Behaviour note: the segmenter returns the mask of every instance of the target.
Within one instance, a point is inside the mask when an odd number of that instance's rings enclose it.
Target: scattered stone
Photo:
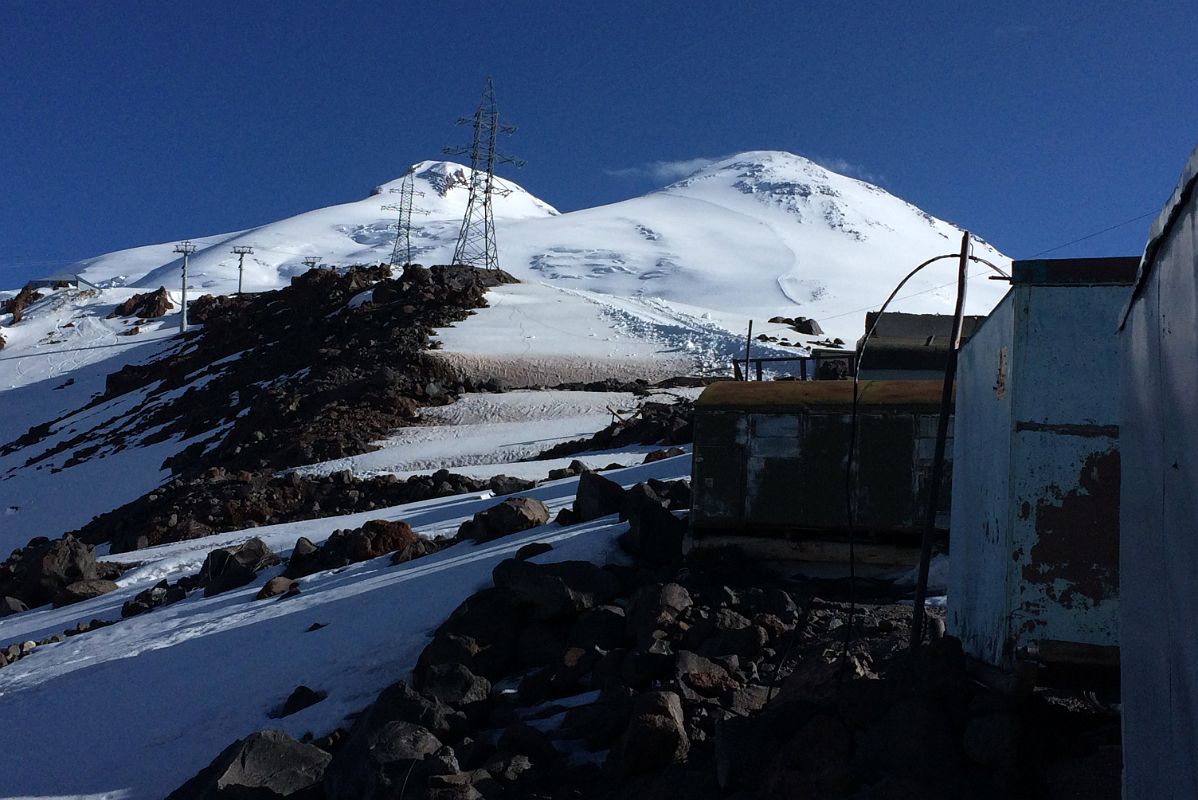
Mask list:
[[[304,685],[300,685],[291,693],[279,709],[271,715],[276,718],[280,718],[292,715],[325,699],[327,693],[314,690]]]
[[[544,503],[536,499],[527,497],[517,497],[508,499],[484,511],[476,513],[472,519],[463,523],[460,527],[456,538],[462,540],[474,540],[481,543],[514,533],[530,529],[548,523],[551,515]]]
[[[267,581],[254,598],[260,600],[291,593],[293,589],[298,593],[298,586],[295,581],[284,576],[276,576]]]
[[[522,561],[530,559],[553,550],[553,546],[547,543],[541,542],[534,542],[523,546],[516,551],[515,558]]]

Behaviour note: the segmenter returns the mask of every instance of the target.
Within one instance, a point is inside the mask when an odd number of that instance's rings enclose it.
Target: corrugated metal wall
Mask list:
[[[1198,149],[1191,156],[1174,195],[1154,225],[1135,292],[1120,329],[1123,350],[1122,435],[1123,471],[1121,510],[1124,535],[1121,544],[1123,745],[1124,749],[1124,797],[1128,800],[1187,800],[1198,797],[1198,381],[1198,205],[1194,196]]]

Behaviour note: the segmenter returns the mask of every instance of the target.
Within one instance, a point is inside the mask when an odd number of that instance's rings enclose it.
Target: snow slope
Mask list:
[[[703,333],[715,327],[731,337],[742,335],[749,318],[756,320],[758,333],[785,330],[762,325],[772,315],[817,318],[829,334],[851,341],[860,335],[864,311],[877,307],[907,270],[927,258],[959,249],[960,231],[878,187],[830,171],[800,156],[776,151],[753,151],[723,159],[664,189],[618,203],[561,214],[512,182],[499,181],[508,194],[494,198],[501,265],[521,280],[546,287],[539,295],[524,297],[523,328],[507,324],[507,312],[483,312],[462,327],[465,333],[445,344],[448,351],[486,356],[496,340],[535,359],[562,356],[607,357],[603,344],[583,341],[594,320],[606,323],[603,333],[656,356],[682,344],[657,318],[668,313],[671,326]],[[394,212],[381,209],[392,201],[399,179],[383,184],[363,200],[317,210],[241,232],[194,239],[201,248],[191,259],[190,281],[196,291],[229,292],[237,285],[237,258],[230,252],[232,245],[252,245],[256,252],[245,260],[247,290],[276,288],[303,269],[302,258],[315,255],[330,265],[387,261],[395,236]],[[450,162],[423,161],[408,170],[420,192],[416,204],[430,212],[413,216],[415,258],[426,265],[450,261],[466,199],[466,168]],[[102,285],[129,285],[148,289],[179,284],[181,264],[171,242],[108,254],[81,263],[83,276]],[[898,310],[951,313],[953,273],[948,261],[912,282]],[[1006,285],[985,280],[986,269],[977,265],[969,303],[969,313],[986,313],[1002,296]],[[563,303],[583,321],[564,337],[528,337],[528,327],[561,319]],[[693,362],[725,363],[731,339],[692,357]],[[1009,260],[981,241],[975,253],[1003,267]],[[642,330],[623,330],[612,321],[624,314],[643,322]]]
[[[435,628],[463,598],[489,583],[492,568],[523,545],[537,540],[554,545],[539,561],[620,559],[614,538],[628,526],[612,516],[566,528],[551,524],[481,545],[466,543],[400,566],[391,566],[386,557],[303,578],[301,595],[283,600],[253,601],[259,586],[282,567],[264,573],[250,586],[207,599],[197,594],[176,604],[35,650],[31,655],[0,670],[0,718],[17,722],[22,735],[10,737],[0,751],[0,794],[5,797],[160,798],[196,772],[230,742],[260,728],[284,729],[296,737],[347,725],[346,715],[361,709],[387,684],[406,678]],[[208,550],[256,535],[285,555],[300,535],[320,543],[335,529],[359,526],[368,519],[404,519],[421,535],[453,534],[462,522],[496,502],[487,494],[433,500],[355,515],[259,528],[139,551],[143,564],[121,578],[119,591],[63,609],[44,609],[0,619],[0,643],[42,638],[92,618],[118,619],[121,603],[160,580],[195,572]],[[689,476],[689,455],[606,474],[626,487],[649,478],[670,479]],[[329,694],[325,700],[283,720],[269,717],[299,683]],[[527,493],[544,501],[553,512],[573,501],[577,478],[548,483]],[[534,421],[525,423],[524,436],[534,436]],[[308,631],[318,621],[327,627]]]

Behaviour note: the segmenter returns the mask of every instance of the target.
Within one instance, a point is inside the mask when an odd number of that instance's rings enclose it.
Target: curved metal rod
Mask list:
[[[1011,280],[1011,276],[988,260],[970,254],[968,258],[972,261],[981,263],[989,267],[1007,280]]]

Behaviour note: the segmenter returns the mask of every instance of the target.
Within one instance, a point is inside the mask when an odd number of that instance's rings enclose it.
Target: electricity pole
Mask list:
[[[470,154],[471,168],[467,206],[452,260],[452,264],[461,264],[489,269],[498,268],[497,252],[491,199],[493,195],[507,196],[511,190],[495,186],[494,169],[496,163],[510,163],[523,167],[523,161],[501,154],[495,149],[498,133],[510,134],[515,132],[515,126],[501,124],[495,100],[492,79],[488,76],[480,103],[472,117],[458,119],[457,124],[473,126],[473,137],[471,146],[445,148],[442,152],[448,155]]]
[[[242,294],[243,290],[243,283],[244,261],[245,255],[254,253],[253,246],[233,246],[232,253],[239,255],[239,266],[238,295]]]
[[[321,259],[316,256],[310,256],[302,259],[302,263],[310,269],[318,267],[320,263]]]
[[[403,179],[400,187],[391,189],[391,193],[400,193],[399,203],[381,206],[383,210],[398,211],[397,232],[396,239],[391,256],[390,264],[393,268],[412,263],[411,238],[411,218],[413,213],[425,214],[430,212],[422,208],[414,207],[414,196],[424,196],[423,192],[414,189],[413,180],[413,175],[410,171]],[[404,256],[401,262],[401,249]]]
[[[184,241],[177,245],[173,252],[183,254],[181,294],[180,329],[180,333],[186,332],[187,327],[187,290],[189,255],[197,251],[197,246],[193,243],[189,241]]]

